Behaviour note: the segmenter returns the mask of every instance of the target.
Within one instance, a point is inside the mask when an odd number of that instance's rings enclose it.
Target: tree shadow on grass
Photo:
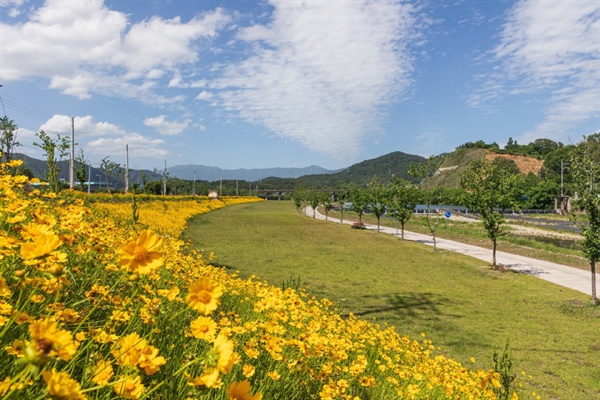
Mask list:
[[[457,303],[456,301],[433,293],[411,292],[405,293],[393,293],[386,296],[379,297],[383,304],[379,304],[374,306],[366,306],[360,311],[352,312],[356,316],[364,316],[374,314],[390,312],[400,317],[415,318],[425,315],[438,317],[442,315],[460,317],[460,315],[445,313],[440,309],[446,306]],[[363,296],[363,298],[375,298],[375,296]],[[346,314],[342,317],[346,317],[350,314]]]

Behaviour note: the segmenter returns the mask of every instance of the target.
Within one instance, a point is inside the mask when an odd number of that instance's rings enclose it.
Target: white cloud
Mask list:
[[[10,17],[15,18],[21,14],[19,7],[23,4],[23,0],[0,0],[0,7],[5,8],[10,8],[7,13]]]
[[[125,146],[128,145],[130,160],[134,158],[164,158],[169,155],[169,151],[164,149],[165,141],[160,139],[151,139],[134,132],[129,132],[112,123],[104,122],[95,122],[92,116],[88,115],[74,118],[75,133],[75,140],[84,150],[85,154],[102,158],[106,156],[117,157],[121,154],[125,157]],[[64,137],[70,137],[71,131],[71,117],[63,115],[55,115],[39,127],[54,139],[57,134]],[[34,145],[30,154],[41,159],[41,152]],[[37,140],[31,132],[22,143],[31,143]]]
[[[76,138],[85,137],[112,136],[125,136],[128,132],[117,126],[108,122],[94,122],[93,117],[89,115],[81,117],[74,117],[75,134]],[[55,115],[41,126],[39,130],[44,130],[47,134],[65,136],[71,136],[71,117],[64,115]]]
[[[219,99],[219,105],[244,120],[264,126],[281,137],[295,141],[310,149],[338,158],[353,158],[358,154],[362,140],[365,136],[378,130],[380,120],[387,107],[397,99],[411,83],[412,59],[409,47],[416,37],[415,8],[409,4],[387,1],[320,2],[271,2],[274,9],[272,23],[242,29],[237,36],[240,40],[252,41],[253,53],[247,59],[224,67],[222,77],[209,85]],[[340,146],[344,146],[345,152],[340,152]]]
[[[162,104],[182,99],[173,98],[169,99],[157,95],[146,97],[155,83],[146,81],[157,79],[167,70],[172,70],[181,65],[198,61],[198,39],[213,38],[228,22],[231,18],[219,9],[192,18],[186,23],[179,18],[165,19],[156,16],[148,20],[132,23],[127,15],[107,8],[102,0],[70,1],[49,0],[32,13],[28,21],[18,24],[0,23],[0,45],[2,49],[2,73],[5,80],[17,80],[33,77],[51,78],[50,87],[81,98],[89,98],[92,92],[117,96],[131,96],[143,93],[146,101]]]
[[[157,132],[163,135],[176,135],[182,132],[186,129],[191,122],[189,119],[182,122],[168,122],[165,115],[158,115],[160,116],[146,118],[144,121],[144,125],[155,128]]]
[[[209,101],[214,98],[213,94],[207,91],[201,91],[195,98],[196,100],[200,100]]]
[[[530,131],[523,134],[521,142],[543,136],[557,140],[568,137],[568,131],[580,123],[599,116],[600,110],[600,72],[599,68],[600,50],[600,3],[596,1],[543,1],[521,0],[511,9],[500,36],[500,41],[493,51],[493,59],[497,63],[496,70],[470,98],[469,103],[474,106],[485,106],[486,102],[507,94],[514,95],[536,92],[543,93],[548,99],[544,120]]]
[[[136,133],[129,133],[124,136],[116,138],[100,138],[88,143],[85,147],[90,153],[101,156],[113,155],[121,149],[124,156],[125,154],[125,148],[128,144],[129,152],[129,157],[130,163],[134,162],[135,158],[166,158],[170,152],[164,149],[164,141],[159,139],[150,139],[142,136]]]

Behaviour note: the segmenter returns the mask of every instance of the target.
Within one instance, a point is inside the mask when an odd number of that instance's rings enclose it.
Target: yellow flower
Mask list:
[[[271,371],[266,374],[270,377],[270,378],[276,381],[278,381],[281,377],[281,375],[276,371]]]
[[[85,397],[80,391],[80,384],[71,378],[69,374],[65,372],[56,372],[54,368],[50,371],[46,370],[42,371],[43,378],[46,383],[49,394],[54,398],[71,400],[84,399]]]
[[[420,390],[420,387],[414,384],[409,384],[407,388],[406,389],[408,394],[409,394],[413,396],[419,394]],[[421,335],[424,336],[424,334]]]
[[[43,257],[49,254],[63,244],[58,236],[54,234],[43,234],[35,237],[33,241],[26,242],[21,245],[21,254],[24,260],[30,260]]]
[[[361,386],[370,387],[374,387],[375,385],[375,380],[373,376],[364,376],[359,378],[359,382]]]
[[[45,300],[45,296],[40,294],[31,295],[29,300],[33,303],[40,303],[44,301]]]
[[[186,377],[188,380],[188,385],[196,387],[217,388],[221,388],[222,384],[219,371],[215,368],[207,368],[199,377],[191,378],[186,372]]]
[[[186,303],[192,308],[206,315],[217,309],[223,292],[222,288],[218,285],[211,282],[208,278],[203,277],[198,279],[190,286],[188,295],[186,298]]]
[[[262,394],[258,393],[254,395],[251,394],[251,386],[249,381],[245,380],[241,382],[234,382],[229,386],[228,396],[229,400],[262,400]]]
[[[6,298],[10,297],[11,293],[11,291],[7,285],[6,286],[6,282],[4,278],[0,276],[0,297],[4,297]]]
[[[142,351],[139,359],[137,364],[139,368],[143,369],[146,375],[152,375],[156,373],[162,365],[166,364],[166,359],[162,356],[158,356],[159,351],[156,347],[148,345]]]
[[[228,373],[232,369],[234,358],[234,343],[222,334],[220,333],[213,344],[213,349],[207,353],[207,365],[210,367],[215,367],[220,373]]]
[[[176,299],[180,291],[179,287],[175,286],[173,286],[170,290],[162,289],[160,289],[157,291],[159,295],[166,297],[167,299],[172,301]]]
[[[26,240],[33,239],[38,236],[44,235],[48,235],[52,234],[52,227],[48,225],[44,224],[40,224],[33,222],[28,224],[21,227],[21,237]]]
[[[120,382],[116,383],[113,387],[116,394],[122,396],[127,399],[137,399],[144,393],[145,387],[141,383],[139,375],[134,377],[127,377]]]
[[[30,324],[29,330],[32,341],[26,350],[26,354],[32,362],[44,364],[51,357],[59,357],[65,361],[69,361],[75,355],[78,345],[73,339],[71,332],[59,329],[56,322],[52,319],[46,317],[45,319],[36,321]]]
[[[119,249],[118,253],[119,257],[118,261],[122,268],[126,269],[130,272],[138,274],[148,274],[163,264],[163,259],[162,254],[158,249],[162,244],[162,239],[150,230],[146,230],[141,232],[137,239],[129,241]]]
[[[213,341],[217,330],[217,325],[215,321],[208,317],[203,317],[199,317],[191,323],[191,331],[194,337],[211,342]]]
[[[255,368],[253,365],[245,364],[242,369],[243,373],[246,378],[249,378],[255,374]]]
[[[116,359],[117,364],[121,366],[128,366],[137,367],[143,369],[147,375],[152,375],[158,371],[160,366],[166,363],[165,357],[158,356],[159,350],[155,347],[148,344],[147,340],[140,338],[136,332],[119,339],[113,347],[112,353]]]
[[[113,370],[112,365],[108,362],[103,360],[96,365],[92,379],[93,382],[98,385],[103,386],[108,384],[110,379],[113,375]]]
[[[130,319],[130,315],[128,312],[121,310],[113,310],[110,319],[114,321],[121,322],[126,322]]]

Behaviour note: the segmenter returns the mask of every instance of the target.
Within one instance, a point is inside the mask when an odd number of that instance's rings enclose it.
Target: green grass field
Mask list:
[[[297,212],[291,202],[273,201],[233,206],[196,217],[183,236],[205,252],[213,251],[218,258],[214,262],[239,271],[242,277],[255,275],[275,285],[301,285],[311,294],[334,301],[342,315],[350,313],[395,326],[400,333],[416,337],[423,331],[443,353],[458,360],[470,368],[490,368],[493,351],[501,350],[509,339],[515,370],[520,377],[522,370],[533,378],[522,377],[524,399],[533,391],[546,399],[595,399],[600,397],[600,369],[597,365],[600,354],[600,308],[591,306],[589,296],[523,274],[493,271],[481,261],[457,254],[442,251],[434,252],[433,248],[371,231],[353,230],[347,226],[314,220]],[[476,360],[473,365],[469,360],[472,355]]]

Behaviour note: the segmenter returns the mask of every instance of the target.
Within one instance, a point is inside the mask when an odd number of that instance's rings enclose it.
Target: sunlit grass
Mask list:
[[[600,340],[597,334],[599,308],[591,306],[586,295],[522,274],[492,271],[486,263],[446,251],[434,252],[432,248],[371,231],[352,230],[348,226],[315,220],[297,213],[291,203],[274,201],[233,207],[197,217],[191,224],[185,235],[204,251],[214,251],[218,256],[215,262],[232,270],[239,270],[242,276],[257,275],[277,285],[300,284],[307,287],[308,293],[332,300],[342,316],[353,313],[367,319],[375,318],[379,322],[392,324],[400,333],[415,337],[423,332],[448,355],[468,365],[471,355],[476,359],[475,367],[489,368],[493,351],[500,350],[509,338],[516,368],[532,375],[531,380],[525,379],[525,392],[535,391],[545,398],[570,399],[593,399],[600,396],[600,382],[597,378],[596,360],[600,354]]]

